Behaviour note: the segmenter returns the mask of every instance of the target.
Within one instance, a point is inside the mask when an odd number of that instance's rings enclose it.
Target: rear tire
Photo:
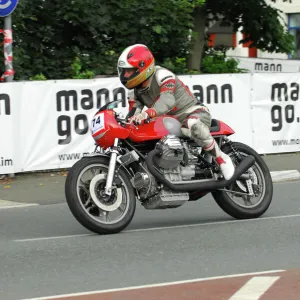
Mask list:
[[[65,194],[68,205],[73,215],[79,223],[90,231],[100,234],[109,234],[118,233],[125,229],[130,223],[134,215],[136,207],[136,197],[127,172],[124,169],[120,168],[118,172],[118,177],[122,183],[122,187],[115,192],[115,199],[111,200],[113,205],[121,192],[122,198],[122,204],[125,195],[127,201],[124,210],[124,216],[114,223],[110,224],[108,218],[109,213],[99,208],[99,206],[93,201],[93,197],[97,194],[97,198],[101,203],[101,197],[98,192],[105,186],[105,181],[99,179],[94,185],[92,185],[90,180],[80,186],[79,181],[84,175],[82,171],[91,169],[96,170],[98,165],[104,173],[100,172],[100,170],[98,176],[105,175],[105,169],[108,170],[109,161],[109,157],[103,156],[97,156],[93,157],[87,157],[83,158],[74,164],[69,171],[66,179],[65,188]],[[88,193],[91,186],[94,186],[94,192]],[[87,195],[84,200],[79,197],[85,193]],[[106,221],[99,220],[103,217]],[[104,201],[102,205],[107,205]]]
[[[265,162],[259,154],[255,150],[248,146],[242,143],[234,142],[234,145],[238,152],[240,152],[243,156],[252,155],[255,159],[256,162],[252,168],[258,172],[262,178],[260,184],[263,184],[262,188],[264,192],[258,204],[251,207],[244,207],[235,203],[233,199],[228,195],[233,195],[235,194],[230,194],[224,191],[218,191],[212,192],[212,196],[221,209],[226,213],[234,218],[239,219],[245,219],[258,218],[266,212],[270,205],[272,200],[273,194],[273,184],[270,172]],[[226,144],[221,147],[222,151],[230,156],[234,161],[232,149]],[[230,189],[234,185],[234,189],[243,192],[240,188],[245,181],[239,181],[239,186],[237,186],[237,180],[234,184],[229,187],[226,187],[226,189]]]

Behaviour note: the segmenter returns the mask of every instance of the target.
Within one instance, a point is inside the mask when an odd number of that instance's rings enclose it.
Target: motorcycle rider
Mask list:
[[[178,77],[173,73],[165,68],[155,65],[155,60],[153,55],[146,45],[140,44],[136,44],[126,48],[119,57],[118,62],[118,72],[121,83],[129,90],[129,97],[130,109],[129,113],[130,121],[135,121],[140,124],[145,120],[149,118],[154,118],[161,115],[171,115],[181,122],[182,125],[181,130],[183,134],[195,140],[196,143],[209,153],[214,156],[226,180],[230,179],[234,173],[235,168],[230,157],[221,151],[218,145],[210,133],[211,119],[211,115],[208,108],[202,104],[198,104],[196,98]],[[143,111],[144,106],[149,107]]]

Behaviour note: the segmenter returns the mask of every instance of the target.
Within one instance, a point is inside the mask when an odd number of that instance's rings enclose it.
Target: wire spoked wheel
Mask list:
[[[244,157],[250,155],[255,158],[255,164],[248,170],[251,180],[238,180],[224,189],[212,192],[212,195],[217,203],[224,212],[237,219],[245,219],[256,218],[264,214],[270,206],[273,195],[273,184],[270,172],[263,158],[252,148],[242,143],[235,142],[234,144],[237,151]],[[222,151],[229,155],[235,165],[237,164],[231,148],[226,144],[222,147]]]
[[[74,164],[68,174],[65,187],[67,201],[71,211],[77,220],[84,226],[90,230],[100,234],[105,233],[115,233],[120,231],[127,227],[134,215],[136,204],[135,195],[128,175],[124,169],[118,169],[118,186],[114,185],[110,196],[105,194],[105,188],[109,161],[109,157],[103,156],[91,157],[83,159]]]
[[[256,161],[255,164],[248,170],[250,177],[249,181],[244,180],[242,181],[237,181],[232,184],[228,187],[228,192],[225,193],[238,205],[244,208],[253,208],[259,205],[263,201],[266,190],[266,184],[263,171]],[[232,153],[229,154],[235,166],[238,164]],[[242,157],[246,157],[247,154],[240,152]],[[251,195],[248,194],[250,189]]]

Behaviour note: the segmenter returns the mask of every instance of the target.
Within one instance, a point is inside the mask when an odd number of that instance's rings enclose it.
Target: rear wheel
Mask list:
[[[73,165],[68,174],[65,185],[65,192],[68,205],[73,215],[81,225],[93,232],[100,234],[106,234],[117,233],[125,229],[131,221],[135,213],[136,203],[135,194],[127,173],[124,169],[116,167],[118,171],[118,178],[120,182],[118,186],[113,186],[112,194],[109,198],[104,192],[109,161],[109,157],[101,156],[97,156],[82,159]]]
[[[225,188],[227,191],[219,190],[211,193],[216,202],[224,212],[237,219],[246,219],[259,217],[265,213],[271,204],[273,193],[273,184],[270,172],[266,164],[260,155],[252,148],[242,143],[235,142],[233,143],[235,148],[240,154],[243,157],[250,155],[254,156],[256,163],[248,170],[251,180],[243,180],[237,181]],[[221,149],[222,151],[230,156],[234,164],[237,166],[238,162],[230,146],[225,144]],[[249,195],[248,188],[253,191],[253,195]]]

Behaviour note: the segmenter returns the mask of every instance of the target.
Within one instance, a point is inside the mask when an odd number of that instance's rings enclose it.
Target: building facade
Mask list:
[[[267,3],[281,10],[282,12],[281,14],[283,18],[282,24],[287,27],[287,29],[294,37],[294,53],[289,54],[275,53],[264,52],[258,49],[254,48],[248,48],[249,44],[239,44],[238,42],[243,38],[243,34],[239,31],[234,33],[231,27],[223,27],[218,23],[213,24],[208,30],[208,33],[210,37],[210,46],[226,45],[235,48],[227,51],[227,56],[240,57],[256,58],[275,59],[293,59],[300,60],[300,0],[292,0],[292,3],[279,1],[276,3],[271,2],[270,0],[266,0]]]

